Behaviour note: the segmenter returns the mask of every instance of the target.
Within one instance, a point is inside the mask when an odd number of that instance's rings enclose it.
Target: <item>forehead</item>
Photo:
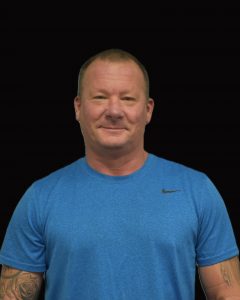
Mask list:
[[[91,63],[85,72],[84,76],[89,85],[89,81],[121,81],[126,83],[129,82],[137,82],[140,84],[145,84],[144,77],[142,71],[138,65],[133,61],[129,60],[125,61],[118,61],[102,60],[98,59]]]

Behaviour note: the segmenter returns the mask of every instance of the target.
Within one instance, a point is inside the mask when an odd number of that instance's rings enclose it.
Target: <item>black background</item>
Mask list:
[[[145,138],[146,150],[168,159],[173,160],[204,172],[211,178],[224,198],[238,243],[240,243],[239,210],[239,169],[240,165],[239,148],[240,137],[239,132],[240,123],[238,103],[240,98],[240,68],[239,29],[240,10],[235,8],[188,8],[182,9],[162,8],[148,21],[145,15],[122,14],[120,18],[114,15],[102,14],[96,20],[87,10],[79,10],[72,15],[63,7],[51,10],[47,8],[31,7],[28,13],[20,6],[1,10],[0,73],[0,96],[1,176],[0,243],[2,242],[8,222],[17,203],[24,192],[33,181],[77,159],[84,154],[84,146],[78,125],[74,117],[73,102],[77,89],[77,77],[80,66],[90,56],[108,48],[121,48],[134,54],[147,68],[150,78],[150,93],[155,102],[155,109],[152,121],[147,127]],[[196,276],[196,299],[205,299]],[[81,22],[84,14],[87,22]],[[91,27],[95,19],[96,25]]]

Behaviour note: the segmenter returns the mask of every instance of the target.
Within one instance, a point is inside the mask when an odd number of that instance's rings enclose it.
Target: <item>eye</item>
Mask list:
[[[96,99],[106,99],[106,96],[102,95],[97,95],[92,98]]]
[[[129,96],[126,96],[122,97],[122,100],[129,101],[133,101],[136,99],[133,97]]]

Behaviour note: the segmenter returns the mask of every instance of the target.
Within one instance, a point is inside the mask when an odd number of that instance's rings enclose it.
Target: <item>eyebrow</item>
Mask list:
[[[105,94],[109,94],[109,91],[108,91],[104,89],[98,89],[94,90],[93,92],[93,90],[89,92],[92,94],[100,93]],[[125,91],[121,91],[120,93],[121,97],[123,95],[129,95],[133,96],[134,92],[129,90],[123,90]]]

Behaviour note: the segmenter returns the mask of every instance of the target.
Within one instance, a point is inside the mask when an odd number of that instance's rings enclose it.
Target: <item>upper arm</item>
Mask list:
[[[239,260],[237,256],[232,258],[210,266],[203,267],[199,267],[199,275],[202,287],[208,299],[233,299],[240,300],[240,267]],[[231,297],[231,296],[235,298],[224,298],[227,297]]]
[[[10,299],[29,300],[34,300],[38,299],[38,297],[42,283],[43,279],[43,274],[35,272],[28,272],[16,269],[6,266],[2,266],[2,269],[0,281],[0,299],[6,300]]]

